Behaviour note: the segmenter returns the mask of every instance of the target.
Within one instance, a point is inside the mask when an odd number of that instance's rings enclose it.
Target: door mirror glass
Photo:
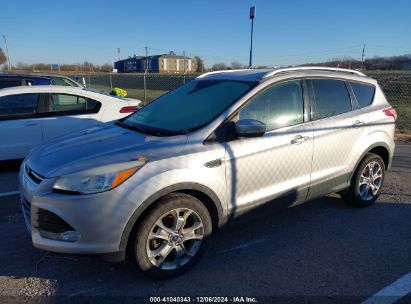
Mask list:
[[[257,120],[251,119],[241,119],[236,122],[235,123],[235,130],[238,137],[256,137],[263,136],[266,130],[266,125],[262,122]]]

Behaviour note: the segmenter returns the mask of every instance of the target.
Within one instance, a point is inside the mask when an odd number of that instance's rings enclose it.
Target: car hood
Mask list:
[[[183,135],[164,137],[160,137],[148,135],[125,129],[110,123],[88,129],[78,132],[70,133],[52,140],[32,150],[28,156],[26,161],[29,167],[37,173],[47,178],[69,174],[101,166],[134,161],[143,156],[153,161],[169,157],[176,155],[184,149],[187,141],[187,136]]]

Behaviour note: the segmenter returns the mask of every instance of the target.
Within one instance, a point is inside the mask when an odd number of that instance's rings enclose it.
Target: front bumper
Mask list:
[[[32,238],[33,245],[37,248],[54,252],[88,254],[112,254],[120,251],[120,241],[127,222],[137,207],[134,202],[129,201],[121,187],[106,192],[89,195],[68,195],[55,193],[51,190],[55,179],[44,179],[39,182],[32,179],[28,174],[24,162],[20,170],[19,179],[20,198],[25,222]],[[59,218],[79,235],[79,239],[68,241],[56,239],[57,234],[42,229],[49,214],[56,215],[52,218]],[[47,226],[56,226],[55,222]],[[41,213],[43,218],[38,219]]]

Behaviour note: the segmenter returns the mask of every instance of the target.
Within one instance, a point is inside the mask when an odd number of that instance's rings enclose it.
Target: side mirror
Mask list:
[[[235,124],[235,131],[238,137],[256,137],[263,136],[266,130],[266,125],[262,122],[257,120],[251,119],[240,119],[242,120],[238,120]]]

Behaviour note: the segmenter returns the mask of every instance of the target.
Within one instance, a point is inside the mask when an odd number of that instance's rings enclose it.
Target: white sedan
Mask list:
[[[21,86],[0,90],[0,160],[19,159],[24,158],[31,148],[55,137],[74,131],[87,128],[94,125],[115,120],[122,118],[139,109],[140,100],[114,97],[105,93],[77,87],[59,86]]]

